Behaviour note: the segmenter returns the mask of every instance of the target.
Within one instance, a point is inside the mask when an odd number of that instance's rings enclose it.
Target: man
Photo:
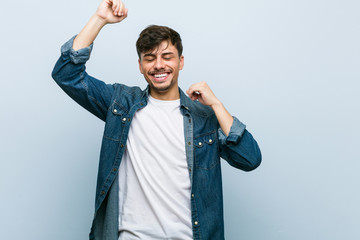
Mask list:
[[[126,18],[128,11],[120,0],[103,0],[98,9],[81,32],[62,46],[62,53],[51,75],[64,91],[82,106],[105,122],[105,127],[100,157],[94,217],[90,238],[98,240],[159,239],[183,240],[192,239],[224,239],[223,204],[220,160],[221,156],[232,166],[247,171],[255,169],[261,163],[261,154],[256,142],[240,121],[230,115],[205,82],[195,83],[187,90],[188,98],[178,86],[178,75],[184,64],[181,39],[178,33],[168,27],[158,26],[151,26],[142,31],[136,44],[139,60],[139,69],[148,83],[148,89],[142,90],[137,87],[129,87],[122,84],[107,84],[88,75],[85,70],[85,63],[89,58],[93,42],[100,31],[106,24],[120,22]]]

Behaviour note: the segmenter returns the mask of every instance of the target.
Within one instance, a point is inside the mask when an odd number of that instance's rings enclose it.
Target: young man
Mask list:
[[[261,163],[261,154],[257,143],[239,120],[230,115],[205,82],[195,83],[187,90],[188,98],[178,86],[178,75],[184,64],[181,39],[178,33],[168,27],[158,26],[150,26],[141,33],[136,44],[139,60],[139,69],[148,83],[147,89],[142,90],[137,87],[129,87],[122,84],[107,84],[88,75],[85,70],[85,63],[89,58],[93,42],[100,31],[106,24],[120,22],[127,17],[127,10],[121,0],[103,0],[98,9],[81,32],[75,37],[62,46],[62,53],[51,75],[64,91],[82,106],[105,122],[105,127],[100,157],[94,217],[90,239],[102,240],[165,239],[177,240],[200,239],[217,240],[224,239],[223,204],[220,162],[220,156],[233,166],[246,171],[254,170]]]

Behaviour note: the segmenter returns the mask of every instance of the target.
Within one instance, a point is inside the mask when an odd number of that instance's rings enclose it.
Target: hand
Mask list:
[[[197,100],[204,105],[210,106],[214,111],[221,128],[227,137],[229,133],[233,122],[233,118],[223,105],[216,97],[206,82],[201,82],[191,85],[190,87],[186,92],[192,100]]]
[[[191,85],[189,89],[186,92],[193,101],[196,100],[200,100],[198,101],[204,105],[206,105],[212,107],[215,105],[221,104],[221,103],[216,97],[206,82],[202,82]]]
[[[96,12],[96,15],[102,19],[107,23],[116,23],[120,22],[126,18],[127,17],[128,9],[126,8],[125,7],[124,3],[120,0],[103,0],[99,6]]]

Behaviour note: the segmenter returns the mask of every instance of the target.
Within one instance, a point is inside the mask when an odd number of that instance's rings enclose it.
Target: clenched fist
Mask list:
[[[116,23],[120,22],[126,18],[127,17],[128,9],[126,8],[125,7],[124,3],[120,0],[103,0],[99,6],[97,10],[96,15],[103,19],[107,23]]]
[[[204,105],[208,106],[212,106],[216,104],[220,104],[220,102],[210,88],[207,83],[203,81],[203,82],[196,83],[190,86],[190,87],[186,92],[192,100],[197,100]]]

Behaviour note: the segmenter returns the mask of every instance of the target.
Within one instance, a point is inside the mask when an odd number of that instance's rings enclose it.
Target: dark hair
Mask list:
[[[183,48],[181,38],[179,34],[174,30],[166,26],[150,25],[141,32],[137,41],[136,44],[137,53],[139,57],[140,60],[141,56],[141,53],[148,52],[153,50],[161,44],[161,42],[166,41],[171,42],[171,44],[175,46],[177,48],[179,57],[182,55]]]

